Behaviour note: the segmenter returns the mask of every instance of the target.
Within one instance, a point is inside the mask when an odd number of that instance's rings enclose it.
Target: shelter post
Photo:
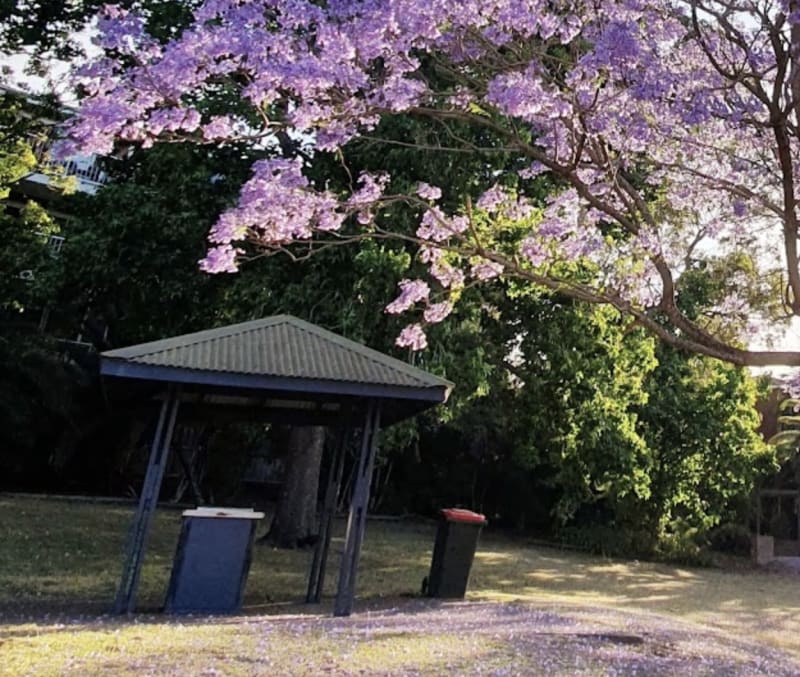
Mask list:
[[[363,538],[369,500],[370,487],[380,425],[381,404],[371,399],[368,404],[365,418],[355,479],[340,570],[334,610],[334,616],[349,616],[352,610],[356,576],[361,544]]]
[[[131,613],[134,608],[142,562],[148,534],[159,495],[165,469],[169,459],[170,447],[179,405],[180,386],[171,384],[168,388],[160,411],[140,500],[129,531],[121,580],[113,608],[114,614]]]
[[[340,430],[339,437],[336,444],[333,461],[329,472],[320,521],[320,530],[314,553],[309,579],[306,599],[306,603],[319,603],[323,592],[327,560],[330,544],[338,494],[341,486],[344,464],[344,460],[350,436],[350,430],[349,426]]]

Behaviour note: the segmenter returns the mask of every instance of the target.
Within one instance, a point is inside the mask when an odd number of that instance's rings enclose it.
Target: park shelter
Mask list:
[[[233,413],[250,419],[304,425],[326,425],[342,432],[325,493],[320,530],[309,577],[307,601],[320,601],[336,499],[341,481],[345,443],[350,429],[360,429],[359,451],[333,614],[351,614],[361,542],[363,538],[378,431],[446,400],[453,385],[448,381],[290,315],[281,315],[102,352],[100,370],[110,392],[124,382],[126,389],[137,388],[143,395],[162,401],[144,483],[127,542],[122,578],[114,606],[115,613],[133,612],[145,546],[169,454],[176,418],[180,415],[211,417]]]

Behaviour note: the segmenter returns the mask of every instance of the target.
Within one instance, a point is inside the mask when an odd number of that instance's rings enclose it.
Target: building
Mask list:
[[[66,106],[55,106],[43,97],[37,97],[18,89],[0,85],[0,95],[15,98],[22,102],[20,114],[36,123],[28,133],[28,141],[37,161],[35,169],[13,186],[11,195],[5,203],[10,207],[20,209],[27,200],[34,199],[46,206],[51,205],[62,191],[63,179],[68,179],[69,189],[93,195],[109,180],[101,165],[100,160],[96,155],[84,156],[76,155],[59,162],[50,159],[50,151],[58,136],[58,125],[75,110]]]

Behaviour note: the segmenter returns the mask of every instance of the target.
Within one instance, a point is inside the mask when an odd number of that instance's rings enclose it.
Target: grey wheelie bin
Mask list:
[[[182,525],[166,598],[164,612],[179,614],[224,614],[235,613],[240,609],[245,585],[250,565],[253,540],[258,521],[264,517],[264,513],[246,509],[206,507],[200,507],[196,509],[184,511]]]

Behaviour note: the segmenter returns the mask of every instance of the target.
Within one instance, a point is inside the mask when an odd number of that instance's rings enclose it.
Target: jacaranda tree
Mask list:
[[[85,97],[64,149],[109,153],[118,141],[149,145],[156,139],[222,144],[245,139],[269,148],[290,137],[304,153],[257,161],[236,205],[222,214],[210,234],[212,246],[201,267],[210,272],[231,272],[256,249],[286,248],[305,253],[362,238],[403,237],[415,245],[429,275],[403,281],[388,313],[412,312],[416,319],[399,335],[399,345],[425,347],[424,326],[447,316],[464,286],[505,274],[583,301],[611,305],[672,346],[740,365],[800,364],[800,352],[749,350],[746,337],[715,334],[720,315],[736,316],[745,333],[764,325],[764,315],[800,315],[800,273],[797,248],[800,97],[800,3],[796,0],[341,0],[206,0],[193,10],[193,23],[174,37],[157,39],[146,32],[147,16],[107,5],[98,25],[104,56],[83,67],[76,77]],[[494,187],[454,204],[441,198],[442,176],[433,176],[410,191],[400,191],[387,173],[356,175],[346,195],[304,175],[315,154],[338,151],[355,138],[370,138],[386,116],[419,116],[441,127],[441,153],[511,154],[515,167],[497,173]],[[685,269],[735,255],[747,256],[751,263],[727,279],[713,307],[690,319],[676,304],[676,281]],[[400,209],[416,211],[419,226],[414,233],[393,233],[387,214]],[[530,199],[529,190],[540,174],[548,174],[557,188],[544,200]],[[197,103],[234,93],[237,107],[215,111]],[[771,291],[770,304],[751,304]]]

